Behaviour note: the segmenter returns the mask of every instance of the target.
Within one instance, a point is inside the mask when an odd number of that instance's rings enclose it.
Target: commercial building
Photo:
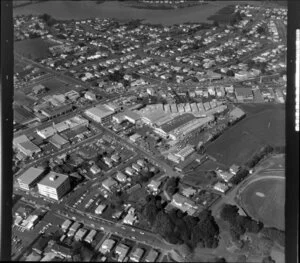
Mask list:
[[[234,109],[230,111],[229,115],[230,119],[234,121],[235,120],[237,120],[242,118],[246,115],[244,111],[237,107],[234,108]]]
[[[71,143],[58,134],[54,134],[49,140],[49,142],[59,149],[60,149],[70,144]]]
[[[53,172],[50,172],[46,177],[38,183],[38,189],[40,194],[45,196],[56,200],[60,200],[61,197],[71,189],[69,177],[66,175]]]
[[[213,121],[214,121],[214,118],[211,116],[203,118],[193,120],[171,131],[169,135],[171,139],[176,140],[180,138],[180,137],[184,137],[190,133],[198,129],[202,128]]]
[[[112,118],[112,116],[114,113],[115,112],[107,107],[107,106],[99,104],[95,107],[89,109],[85,111],[86,116],[90,117],[92,119],[96,122],[101,123],[105,123],[109,122]]]
[[[254,98],[253,93],[251,88],[236,88],[235,91],[236,98],[238,102],[246,102],[253,101]]]
[[[18,150],[27,156],[32,156],[37,153],[41,152],[41,149],[36,145],[30,141],[26,135],[22,135],[13,139],[13,144],[14,148]]]
[[[52,119],[60,116],[67,113],[71,112],[73,109],[72,105],[70,104],[66,105],[64,105],[59,107],[55,107],[53,108],[49,107],[42,109],[41,108],[41,113],[50,119]]]
[[[182,149],[178,151],[175,155],[176,156],[180,158],[181,160],[182,161],[183,161],[190,155],[194,152],[195,152],[194,147],[192,145],[188,145],[186,146]]]
[[[42,178],[45,174],[45,171],[42,169],[31,167],[22,174],[17,180],[20,187],[21,188],[25,190],[30,190],[30,188],[34,187]]]
[[[52,136],[57,132],[55,128],[51,126],[49,127],[48,127],[44,129],[41,130],[37,130],[37,134],[44,139],[46,139]]]

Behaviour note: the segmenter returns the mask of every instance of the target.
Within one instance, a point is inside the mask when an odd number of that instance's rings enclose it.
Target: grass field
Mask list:
[[[207,153],[217,159],[217,161],[225,165],[229,166],[234,163],[242,165],[256,152],[262,147],[267,144],[274,146],[278,146],[285,145],[285,108],[281,105],[261,105],[263,106],[255,105],[256,106],[248,105],[243,107],[247,114],[247,117],[239,122],[229,129],[215,141],[208,145],[207,149]]]
[[[251,183],[244,189],[240,196],[242,205],[248,214],[252,217],[263,222],[267,226],[275,227],[279,229],[284,230],[284,216],[285,194],[285,180],[281,178],[276,178],[264,178]]]
[[[29,58],[36,59],[40,59],[48,57],[50,53],[47,48],[54,45],[49,42],[50,41],[46,41],[40,38],[35,38],[37,39],[29,39],[21,41],[18,41],[14,43],[14,48],[16,52]]]
[[[43,85],[47,87],[48,89],[48,91],[46,95],[51,95],[64,93],[70,90],[72,90],[73,89],[69,86],[67,84],[56,78],[52,78],[54,79],[51,79],[41,83]],[[74,90],[75,88],[75,87],[73,88]],[[43,96],[45,96],[44,94]]]

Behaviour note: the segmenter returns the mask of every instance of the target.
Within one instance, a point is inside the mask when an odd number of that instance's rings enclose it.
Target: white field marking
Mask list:
[[[260,197],[265,197],[265,195],[264,194],[260,192],[256,192],[256,195]]]

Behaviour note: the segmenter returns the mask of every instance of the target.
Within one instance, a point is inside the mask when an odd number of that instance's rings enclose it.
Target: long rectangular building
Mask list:
[[[38,181],[42,179],[42,178],[45,174],[43,169],[42,169],[31,167],[22,174],[17,180],[20,187],[21,188],[25,190],[30,190],[30,188],[34,187]]]

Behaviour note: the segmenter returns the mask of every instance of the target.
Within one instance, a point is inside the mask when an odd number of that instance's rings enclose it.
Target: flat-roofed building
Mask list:
[[[140,120],[141,118],[141,116],[137,113],[136,112],[127,110],[127,111],[124,112],[124,118],[130,122],[134,124]]]
[[[59,149],[63,148],[65,146],[70,144],[69,141],[68,141],[58,134],[54,134],[49,140],[49,142]]]
[[[101,123],[105,123],[109,122],[112,118],[113,113],[114,115],[114,111],[108,108],[104,105],[103,105],[100,104],[95,107],[89,109],[85,111],[86,116],[90,117],[92,119],[96,122]]]
[[[50,119],[51,119],[55,118],[72,111],[73,110],[73,106],[69,104],[70,105],[65,105],[57,107],[51,108],[53,107],[49,107],[42,109],[41,108],[41,113]]]
[[[18,147],[19,151],[20,151],[27,156],[32,156],[37,153],[41,152],[41,149],[33,143],[32,142],[28,140],[28,141],[23,142],[19,143]]]
[[[54,127],[50,126],[50,127],[45,128],[41,130],[37,130],[37,134],[44,139],[46,139],[52,136],[57,132]]]
[[[70,183],[69,177],[66,175],[53,172],[51,172],[46,176],[37,184],[38,188],[40,194],[45,196],[56,200],[60,200],[63,195],[67,193],[70,189],[71,188]]]
[[[199,102],[201,103],[197,103],[197,106],[199,110],[199,112],[204,112],[205,110],[203,104],[204,103]]]
[[[67,120],[66,121],[66,122],[70,129],[76,129],[82,127],[87,127],[89,125],[89,121],[86,119],[82,117],[77,115],[78,116],[75,116]]]
[[[190,155],[194,152],[195,152],[194,147],[192,145],[188,145],[182,149],[175,154],[177,156],[183,161]]]
[[[45,174],[45,170],[37,168],[31,167],[22,174],[17,180],[20,187],[21,188],[25,190],[28,190],[36,185],[38,181],[40,181]]]
[[[251,88],[236,88],[235,90],[235,94],[238,101],[239,102],[246,102],[253,101],[254,97],[253,93]]]

